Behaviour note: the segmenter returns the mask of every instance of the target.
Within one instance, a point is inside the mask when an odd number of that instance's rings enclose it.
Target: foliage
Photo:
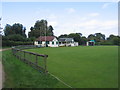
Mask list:
[[[13,24],[12,26],[8,24],[7,23],[4,29],[5,37],[3,35],[3,39],[2,39],[5,43],[5,40],[15,41],[28,42],[34,42],[34,40],[40,36],[54,36],[53,30],[54,30],[52,26],[50,24],[48,27],[48,23],[47,20],[41,19],[43,20],[38,20],[36,21],[34,26],[32,27],[30,27],[30,32],[28,34],[28,38],[26,38],[26,33],[25,35],[26,30],[25,26],[24,28],[22,24],[18,23]],[[91,34],[87,36],[89,37],[82,36],[82,33],[71,33],[69,34],[63,34],[55,38],[58,38],[56,39],[61,38],[73,38],[75,42],[78,42],[80,46],[81,45],[86,45],[86,42],[91,40],[95,40],[95,45],[120,45],[120,36],[116,36],[111,34],[106,40],[106,38],[105,34],[99,33]]]
[[[81,33],[71,33],[67,35],[67,34],[60,35],[58,38],[73,38],[75,42],[78,42],[80,46],[81,45],[85,45],[87,41],[87,39],[84,35],[83,37]]]
[[[95,45],[120,45],[120,36],[111,35],[106,39],[105,40],[105,35],[101,33],[97,33],[88,35],[87,39],[84,35],[83,37],[81,33],[71,33],[67,35],[67,34],[60,35],[58,38],[73,38],[75,42],[78,42],[80,46],[81,45],[86,45],[86,42],[91,40],[95,40]]]
[[[91,34],[88,36],[88,40],[95,40],[96,42],[100,42],[104,40],[105,40],[105,35],[101,33],[94,33],[96,34]]]
[[[3,47],[10,46],[24,45],[33,45],[34,43],[35,38],[34,37],[30,38],[26,38],[24,37],[19,34],[12,34],[14,35],[2,36],[2,45]]]
[[[8,40],[13,41],[26,41],[26,38],[25,38],[19,34],[15,34],[7,36]]]
[[[59,38],[68,38],[68,35],[67,34],[63,34],[58,37]]]
[[[33,42],[25,42],[19,41],[15,41],[3,40],[2,43],[2,47],[11,46],[26,45],[33,45]]]
[[[120,36],[116,36],[111,34],[107,39],[107,41],[111,42],[113,45],[120,45]]]
[[[38,38],[40,36],[53,36],[54,35],[53,30],[54,30],[52,26],[50,25],[51,26],[46,25],[48,24],[46,20],[38,20],[38,22],[37,20],[35,24],[33,28],[32,26],[30,29],[31,30],[28,34],[29,37],[33,37]]]
[[[25,30],[26,32],[26,28],[22,26],[24,25],[17,23],[13,24],[12,26],[8,24],[7,23],[4,29],[4,32],[5,36],[16,34],[18,34],[24,37],[26,37]]]
[[[78,42],[80,46],[81,42],[81,38],[80,34],[76,33],[72,33],[68,35],[69,38],[73,38],[75,42]]]

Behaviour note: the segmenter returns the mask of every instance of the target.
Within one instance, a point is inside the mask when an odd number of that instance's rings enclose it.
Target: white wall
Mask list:
[[[59,42],[58,44],[55,43],[59,41],[55,38],[54,38],[52,42],[51,40],[48,45],[50,47],[58,47]],[[51,43],[54,42],[54,44]]]
[[[79,45],[78,42],[75,42],[74,45],[77,46]]]
[[[35,40],[34,45],[39,45],[37,40],[36,42]]]
[[[89,46],[89,42],[87,42],[87,46]]]
[[[49,42],[48,46],[50,47],[54,47],[63,46],[66,44],[59,44],[58,40],[55,38],[54,37],[53,41],[49,41]],[[78,46],[78,42],[72,42],[74,43],[70,43],[66,46],[72,45],[70,46]],[[39,45],[41,44],[38,44],[38,41],[36,41],[35,40],[34,45]],[[44,46],[45,46],[45,40],[44,42],[43,40],[41,45]],[[51,43],[54,42],[54,44]],[[58,42],[58,44],[55,43]],[[72,41],[74,41],[73,39]]]
[[[57,45],[56,42],[57,42],[59,41],[55,38],[54,37],[53,41],[49,41],[48,47],[49,46],[50,47],[58,47],[59,42]],[[38,44],[38,41],[36,41],[35,40],[34,45],[39,45],[41,44]],[[44,46],[45,46],[45,40],[44,42],[43,40],[41,45]],[[54,44],[51,43],[54,42]]]

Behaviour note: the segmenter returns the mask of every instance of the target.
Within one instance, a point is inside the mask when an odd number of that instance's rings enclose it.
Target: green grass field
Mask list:
[[[118,47],[116,46],[91,46],[85,47],[87,46],[81,46],[77,47],[68,47],[50,48],[39,48],[26,50],[29,51],[34,52],[42,54],[46,54],[49,56],[47,60],[47,65],[48,71],[54,75],[59,78],[67,84],[73,87],[74,88],[117,88],[118,86]]]
[[[62,88],[60,87],[68,88],[68,87],[64,85],[64,84],[60,82],[52,76],[48,74],[45,75],[45,74],[39,72],[28,65],[24,63],[18,59],[14,56],[12,54],[11,50],[6,50],[8,51],[3,51],[2,56],[2,62],[4,67],[5,77],[4,88]]]

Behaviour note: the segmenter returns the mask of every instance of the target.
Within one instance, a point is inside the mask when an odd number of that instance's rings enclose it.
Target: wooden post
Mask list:
[[[24,52],[24,56],[23,60],[25,61],[25,50]]]
[[[20,61],[22,59],[22,55],[21,51],[19,51],[20,53]]]
[[[38,70],[38,58],[36,54],[36,67]]]
[[[47,57],[45,55],[44,59],[45,67],[45,73],[47,73],[47,68],[46,61]]]
[[[12,52],[14,56],[14,49],[12,47]]]
[[[36,64],[37,66],[38,64],[38,60],[37,59],[38,59],[36,54]]]

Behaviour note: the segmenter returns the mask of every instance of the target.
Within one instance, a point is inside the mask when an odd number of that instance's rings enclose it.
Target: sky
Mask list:
[[[30,31],[30,27],[33,26],[34,26],[35,22],[38,20],[44,19],[48,21],[48,25],[52,25],[54,29],[53,31],[55,36],[58,36],[62,34],[78,33],[82,33],[86,37],[91,34],[100,33],[105,34],[107,38],[110,34],[118,35],[118,3],[116,2],[3,2],[2,5],[2,27],[4,28],[6,24],[8,24],[12,25],[15,23],[19,23],[23,24],[24,27],[26,27],[26,34]]]

